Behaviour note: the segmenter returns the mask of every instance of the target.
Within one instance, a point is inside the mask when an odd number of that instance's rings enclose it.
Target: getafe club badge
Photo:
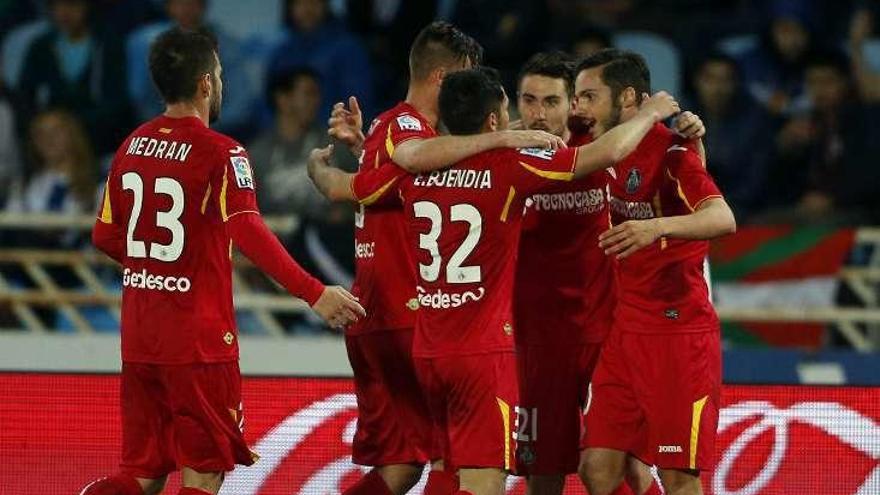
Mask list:
[[[640,187],[642,179],[641,173],[637,168],[631,169],[627,178],[626,185],[626,191],[628,194],[632,194]]]

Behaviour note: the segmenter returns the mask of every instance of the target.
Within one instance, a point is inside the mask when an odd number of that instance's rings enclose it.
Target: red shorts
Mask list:
[[[353,370],[358,409],[357,429],[353,441],[353,461],[359,465],[374,466],[411,463],[421,464],[441,456],[432,446],[432,434],[430,417],[424,397],[416,375],[412,357],[413,329],[404,329],[346,336],[345,341],[349,359]]]
[[[517,409],[517,469],[519,474],[549,475],[576,473],[579,461],[579,442],[582,431],[582,412],[587,402],[590,379],[598,359],[602,343],[565,346],[517,346],[517,361],[520,386],[520,400]]]
[[[430,406],[435,434],[435,443],[442,449],[443,457],[448,469],[471,468],[497,468],[514,471],[514,435],[515,417],[514,406],[517,402],[517,385],[515,355],[512,351],[475,355],[428,358],[416,358],[417,372]]]
[[[713,456],[719,412],[721,375],[720,331],[672,334],[642,334],[623,331],[619,327],[614,329],[606,341],[593,377],[583,447],[608,448],[628,452],[649,465],[653,464],[661,468],[703,470],[708,469]]]
[[[158,365],[123,362],[121,384],[121,402],[123,434],[122,471],[137,477],[151,479],[160,478],[182,467],[187,467],[200,472],[230,472],[235,464],[252,465],[258,457],[247,446],[242,433],[244,421],[241,399],[241,380],[238,362],[180,365]]]

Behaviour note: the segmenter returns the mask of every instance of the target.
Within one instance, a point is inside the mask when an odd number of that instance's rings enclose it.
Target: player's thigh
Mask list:
[[[474,495],[503,495],[505,488],[505,484],[507,472],[501,469],[493,468],[465,468],[459,470],[460,488],[462,491],[466,491]]]
[[[437,366],[447,396],[446,413],[446,426],[449,443],[449,461],[459,468],[494,468],[509,471],[514,469],[514,455],[513,430],[515,422],[514,406],[517,402],[518,390],[516,376],[515,354],[509,352],[437,359]]]
[[[640,376],[638,390],[648,425],[649,434],[646,449],[654,453],[654,459],[649,461],[661,468],[699,470],[708,467],[713,457],[720,402],[721,366],[720,332],[702,332],[638,337],[645,354],[652,353],[656,358],[645,366],[646,372]]]
[[[520,392],[516,423],[517,427],[517,461],[519,474],[542,475],[573,473],[577,470],[582,419],[582,411],[587,395],[587,384],[583,362],[584,346],[524,346],[517,347],[517,362]]]
[[[660,469],[659,474],[664,487],[665,493],[672,495],[699,495],[703,493],[698,471],[671,469]]]
[[[252,465],[257,457],[248,447],[243,435],[244,413],[241,397],[241,380],[238,362],[226,362],[162,367],[172,409],[176,456],[179,465],[201,473],[224,472],[231,471],[236,464]]]
[[[614,329],[602,347],[589,386],[589,393],[584,411],[584,430],[580,447],[611,449],[624,452],[632,452],[638,449],[646,432],[646,425],[633,384],[633,366],[637,366],[629,352],[621,331]]]
[[[158,367],[154,365],[133,363],[123,363],[122,368],[120,392],[123,440],[121,469],[132,476],[147,480],[160,480],[176,469],[171,432],[172,420],[171,409]]]

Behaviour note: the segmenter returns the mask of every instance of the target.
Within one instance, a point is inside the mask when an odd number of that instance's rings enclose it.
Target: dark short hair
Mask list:
[[[275,94],[279,92],[291,91],[302,78],[309,78],[315,81],[320,87],[321,77],[316,71],[309,67],[303,66],[297,66],[271,75],[267,88],[266,96],[269,102],[273,102]]]
[[[533,55],[525,64],[522,68],[518,76],[518,87],[522,82],[523,78],[528,75],[536,75],[543,76],[554,79],[562,79],[564,83],[569,96],[571,98],[574,94],[575,64],[573,59],[566,53],[559,51],[543,52]]]
[[[473,69],[458,71],[448,75],[444,78],[439,95],[439,110],[441,119],[451,134],[456,135],[467,135],[479,133],[487,117],[493,112],[499,112],[504,98],[504,91],[497,70],[485,67],[478,67]]]
[[[601,27],[588,25],[580,29],[570,45],[572,51],[576,44],[585,41],[597,41],[602,47],[607,48],[613,46],[612,38],[609,32]]]
[[[584,70],[602,67],[601,75],[602,82],[610,87],[612,98],[616,100],[627,87],[633,87],[636,93],[637,101],[641,101],[642,94],[651,92],[650,72],[643,56],[631,51],[610,48],[601,50],[581,61],[577,68],[577,75]]]
[[[149,56],[149,67],[152,80],[166,103],[175,103],[189,100],[195,97],[199,78],[206,73],[212,74],[217,64],[217,42],[208,30],[186,31],[173,27],[161,34],[151,45]]]
[[[738,61],[733,57],[721,51],[714,51],[711,52],[701,59],[696,68],[695,73],[699,73],[707,65],[711,63],[721,63],[730,66],[738,80],[741,76],[741,70]]]
[[[436,69],[450,66],[456,63],[463,63],[468,60],[475,66],[482,62],[483,48],[478,42],[448,22],[436,21],[423,28],[416,37],[411,47],[409,58],[411,77],[415,80],[424,80]]]

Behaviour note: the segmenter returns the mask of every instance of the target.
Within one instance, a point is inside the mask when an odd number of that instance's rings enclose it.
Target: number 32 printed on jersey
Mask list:
[[[449,221],[454,222],[466,222],[469,226],[467,236],[450,257],[446,267],[446,282],[451,284],[462,283],[477,283],[481,281],[481,266],[466,266],[462,265],[477,245],[480,239],[482,230],[482,218],[478,209],[469,204],[457,204],[450,207],[449,212]],[[431,257],[431,263],[426,265],[419,262],[419,271],[421,278],[427,282],[435,282],[439,277],[443,261],[440,255],[438,242],[443,228],[443,213],[438,205],[429,201],[420,201],[413,204],[415,217],[428,219],[431,224],[429,232],[425,234],[419,234],[419,247],[429,253]]]

